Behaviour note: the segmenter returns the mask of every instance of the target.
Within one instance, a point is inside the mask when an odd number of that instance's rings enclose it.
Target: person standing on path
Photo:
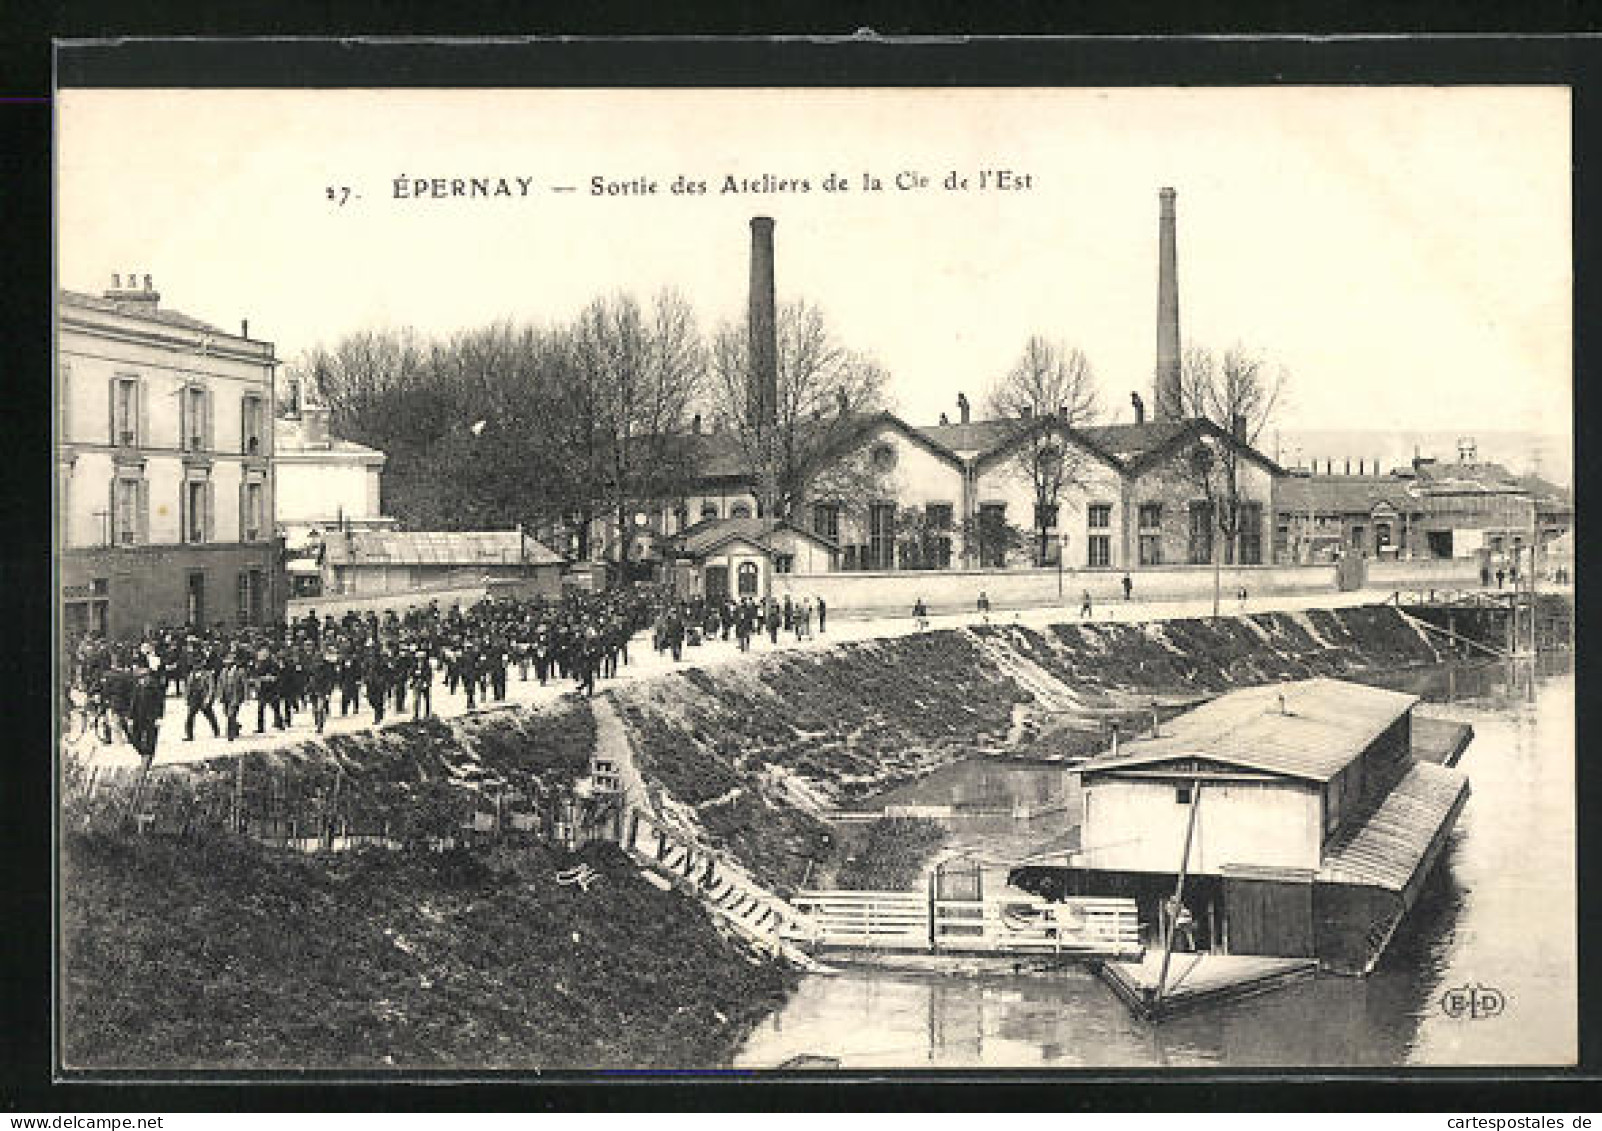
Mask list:
[[[165,708],[165,679],[160,671],[147,669],[141,672],[133,689],[129,733],[130,741],[147,768],[154,759],[159,738],[159,727]]]
[[[426,650],[421,650],[417,656],[409,674],[413,693],[413,718],[426,718],[432,716],[432,686],[434,675],[432,662]]]
[[[1132,600],[1132,589],[1133,585],[1131,576],[1127,570],[1123,574],[1121,583],[1123,588],[1124,598],[1126,602]]]
[[[307,677],[308,694],[316,732],[322,734],[331,709],[331,701],[336,672],[335,665],[337,657],[331,653],[314,653],[308,664]]]
[[[270,651],[264,648],[258,653],[253,679],[255,695],[258,705],[256,734],[264,733],[267,708],[271,706],[275,729],[283,730],[284,726],[279,697],[279,664]]]
[[[1092,599],[1088,589],[1082,590],[1082,602],[1080,612],[1081,619],[1086,619],[1093,616]]]
[[[981,590],[978,595],[976,604],[977,610],[981,615],[985,623],[989,624],[989,616],[991,609],[991,604],[986,591]]]
[[[816,600],[816,604],[818,620],[818,630],[821,635],[826,632],[826,619],[827,607],[823,597],[819,595]]]

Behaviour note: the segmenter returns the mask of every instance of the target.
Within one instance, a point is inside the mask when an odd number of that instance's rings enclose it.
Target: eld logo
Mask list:
[[[1465,1018],[1473,1020],[1497,1016],[1505,1010],[1506,997],[1500,990],[1475,984],[1448,990],[1443,996],[1441,1004],[1446,1015],[1454,1020]]]

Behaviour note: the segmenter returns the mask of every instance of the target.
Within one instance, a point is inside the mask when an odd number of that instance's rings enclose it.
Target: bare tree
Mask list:
[[[1254,449],[1269,424],[1290,377],[1283,366],[1272,367],[1262,355],[1237,342],[1220,354],[1201,345],[1186,348],[1181,371],[1181,404],[1185,418],[1206,420],[1230,437],[1233,443],[1213,443],[1210,456],[1188,461],[1192,476],[1203,489],[1221,539],[1226,560],[1232,563],[1240,560],[1243,511],[1240,472],[1247,448]],[[1220,548],[1215,545],[1213,555],[1216,559]]]
[[[1056,513],[1064,487],[1083,483],[1090,457],[1073,439],[1072,430],[1093,423],[1100,410],[1092,366],[1082,350],[1032,335],[1012,368],[990,388],[988,398],[990,410],[995,417],[1015,422],[1015,448],[1011,456],[1017,474],[1031,484],[1035,507],[1032,526],[1036,539],[1035,565],[1047,564],[1050,530],[1056,523]]]
[[[671,441],[697,394],[702,371],[702,347],[690,306],[677,292],[665,291],[645,311],[632,296],[620,295],[594,300],[579,316],[573,332],[573,373],[581,416],[590,415],[595,440],[586,450],[605,462],[603,491],[618,530],[616,552],[620,562],[626,556],[633,509],[660,501],[677,482],[666,464],[675,449]]]
[[[803,301],[782,304],[777,315],[778,362],[777,395],[771,418],[751,411],[753,371],[746,325],[736,322],[725,322],[714,335],[711,352],[711,380],[708,392],[713,417],[732,433],[744,462],[752,469],[760,513],[768,517],[793,521],[801,504],[809,498],[840,499],[848,510],[865,502],[864,484],[876,479],[871,460],[852,443],[860,434],[863,414],[881,408],[888,375],[875,361],[840,344],[829,330],[821,310]]]

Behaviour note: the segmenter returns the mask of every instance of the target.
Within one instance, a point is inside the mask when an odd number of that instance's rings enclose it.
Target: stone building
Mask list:
[[[91,630],[124,637],[160,624],[257,624],[282,616],[285,594],[274,530],[273,343],[251,339],[246,326],[236,335],[164,306],[149,276],[114,276],[112,288],[99,295],[62,290],[58,299],[56,408],[57,466],[56,530],[64,630],[71,634]]]

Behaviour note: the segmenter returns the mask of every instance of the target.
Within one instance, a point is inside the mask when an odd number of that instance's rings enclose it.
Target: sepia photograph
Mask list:
[[[63,88],[55,93],[54,494],[58,1072],[67,1079],[156,1072],[753,1073],[821,1080],[856,1071],[1564,1068],[1578,1064],[1571,125],[1566,86]]]

